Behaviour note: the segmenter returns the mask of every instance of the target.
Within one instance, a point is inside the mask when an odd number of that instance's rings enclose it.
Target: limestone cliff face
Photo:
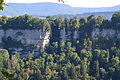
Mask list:
[[[2,39],[5,35],[4,30],[0,30],[0,43],[2,43]]]
[[[66,40],[64,41],[68,40],[72,40],[71,39],[75,40],[79,39],[79,30],[71,31],[68,30],[67,32],[64,27],[60,32],[60,36],[61,40]]]
[[[10,29],[8,30],[0,30],[0,43],[2,43],[2,41],[3,37],[7,39],[8,38],[15,39],[13,40],[19,41],[24,45],[36,45],[43,49],[45,48],[45,46],[49,44],[50,36],[51,32],[50,31],[46,32],[41,30],[16,30]],[[120,31],[118,31],[111,29],[104,29],[100,30],[99,28],[94,28],[91,34],[91,35],[93,39],[97,37],[103,37],[116,38],[120,38]],[[65,40],[65,41],[73,39],[74,40],[76,40],[80,38],[80,34],[81,34],[79,30],[69,31],[71,30],[65,30],[65,28],[63,28],[62,30],[61,28],[60,35],[61,40]],[[52,36],[51,37],[52,39]]]
[[[120,31],[118,31],[111,29],[103,29],[101,30],[98,28],[94,29],[93,28],[92,34],[91,34],[93,39],[97,37],[102,37],[105,38],[103,37],[116,38],[120,38]]]
[[[99,28],[95,28],[95,30],[94,28],[91,34],[89,34],[93,37],[91,38],[94,39],[97,37],[102,37],[105,38],[103,37],[116,38],[120,38],[120,31],[115,30],[111,29],[104,29],[100,30]],[[60,36],[61,40],[66,40],[64,41],[68,40],[72,40],[70,39],[76,40],[80,38],[80,34],[81,34],[79,30],[69,31],[70,30],[66,31],[65,28],[63,28],[60,32]]]
[[[7,30],[6,31],[4,30],[0,30],[0,43],[2,43],[2,38],[5,37],[6,39],[9,38],[13,39],[17,41],[20,41],[22,44],[27,45],[31,45],[29,44],[34,45],[43,45],[40,47],[44,48],[46,44],[47,45],[49,42],[49,40],[50,32],[45,32],[41,30],[16,30],[11,29]]]

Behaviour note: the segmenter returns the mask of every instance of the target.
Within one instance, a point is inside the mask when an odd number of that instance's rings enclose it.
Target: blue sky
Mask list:
[[[120,0],[64,0],[65,2],[65,4],[71,5],[73,7],[108,7],[118,5],[120,5]],[[30,3],[43,2],[51,2],[58,3],[58,0],[5,0],[5,2],[10,3]]]

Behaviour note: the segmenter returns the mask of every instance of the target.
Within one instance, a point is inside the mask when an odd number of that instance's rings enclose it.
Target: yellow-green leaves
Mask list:
[[[3,6],[4,0],[0,0],[0,10],[3,10]]]
[[[9,5],[5,3],[4,0],[0,0],[0,10],[3,10],[4,9],[3,6],[4,5],[8,6]]]

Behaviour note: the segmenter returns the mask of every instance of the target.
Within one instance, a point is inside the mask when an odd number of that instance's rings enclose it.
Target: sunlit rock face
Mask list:
[[[40,36],[42,36],[41,31],[42,30],[15,30],[9,29],[11,30],[7,30],[6,33],[6,38],[8,38],[9,37],[18,41],[21,41],[22,44],[27,44],[25,45],[30,44],[40,44],[39,40],[40,42]]]
[[[75,40],[79,39],[79,31],[77,30],[76,29],[73,33],[73,37]]]
[[[44,48],[46,44],[47,45],[49,42],[49,40],[50,32],[46,32],[41,30],[16,30],[10,29],[8,30],[0,30],[0,43],[2,43],[2,38],[4,37],[6,39],[10,38],[10,39],[14,40],[19,41],[24,45],[40,45],[41,48]]]
[[[49,43],[50,37],[50,32],[47,32],[43,34],[42,37],[42,48],[44,49],[46,45],[50,44]]]
[[[52,37],[52,36],[50,37],[51,32],[52,31],[46,31],[48,32],[41,30],[26,30],[28,29],[24,30],[19,30],[9,29],[7,30],[0,30],[0,43],[3,43],[3,38],[5,38],[5,40],[9,39],[17,41],[26,46],[29,45],[36,45],[38,48],[39,50],[40,48],[44,49],[46,45],[50,44],[49,43],[50,38],[53,38]],[[120,38],[120,31],[115,30],[111,29],[102,29],[100,30],[99,28],[95,28],[90,35],[92,36],[92,39],[94,39],[98,37],[102,37],[105,38],[103,37],[116,38]],[[78,30],[74,30],[70,31],[72,30],[67,30],[64,28],[60,30],[60,39],[65,41],[74,40],[80,39],[80,34],[83,34]],[[18,48],[17,50],[15,49],[16,51],[18,50],[22,50],[22,48]],[[38,50],[36,49],[35,49],[36,51]]]
[[[67,35],[64,27],[60,32],[60,38],[65,41],[66,41],[67,37]]]
[[[105,38],[103,37],[116,38],[120,38],[120,31],[118,31],[111,29],[103,29],[101,30],[97,28],[95,29],[93,29],[92,33],[92,37],[93,39],[97,37],[102,37]]]

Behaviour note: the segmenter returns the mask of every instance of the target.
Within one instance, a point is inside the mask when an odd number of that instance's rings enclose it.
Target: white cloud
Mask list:
[[[118,5],[120,5],[120,0],[65,0],[66,4],[68,4],[74,7],[108,7]],[[6,0],[4,1],[8,2],[12,3],[10,2],[15,3],[29,3],[42,2],[53,2],[58,3],[58,0]]]

